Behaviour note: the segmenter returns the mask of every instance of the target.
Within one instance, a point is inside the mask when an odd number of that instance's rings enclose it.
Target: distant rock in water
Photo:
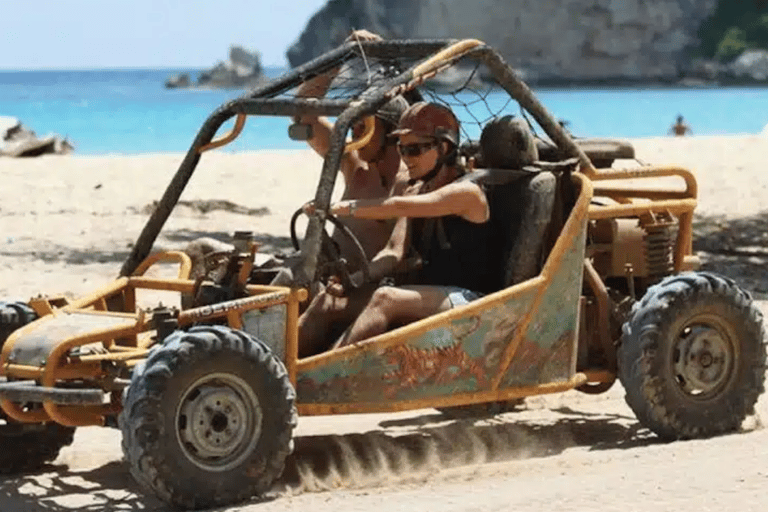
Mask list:
[[[251,52],[239,46],[231,46],[229,53],[229,59],[225,62],[220,62],[210,69],[200,73],[196,82],[192,83],[189,75],[185,73],[171,76],[165,82],[165,88],[185,88],[190,87],[213,88],[252,88],[260,85],[266,81],[258,52]]]
[[[189,75],[186,73],[181,73],[183,74],[173,75],[168,78],[165,83],[165,88],[183,88],[190,87],[191,84]]]
[[[20,157],[39,156],[45,154],[68,154],[75,148],[67,139],[55,134],[50,134],[43,137],[38,137],[35,132],[24,127],[18,119],[11,117],[0,117],[0,156]]]

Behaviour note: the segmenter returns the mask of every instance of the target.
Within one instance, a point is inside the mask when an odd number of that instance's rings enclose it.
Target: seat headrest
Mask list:
[[[483,128],[480,139],[480,147],[482,162],[485,167],[495,168],[518,169],[533,165],[539,158],[536,140],[526,121],[511,115],[493,119]]]

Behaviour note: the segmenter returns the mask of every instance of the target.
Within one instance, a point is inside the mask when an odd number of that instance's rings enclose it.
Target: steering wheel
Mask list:
[[[352,278],[352,273],[349,268],[349,264],[346,259],[342,257],[337,244],[323,227],[318,267],[321,278],[335,275],[339,277],[345,290],[359,288],[370,281],[370,266],[365,252],[360,242],[348,227],[334,215],[328,213],[326,217],[352,244],[356,251],[362,274],[362,279],[358,282]],[[295,250],[300,251],[300,246],[296,231],[296,223],[298,219],[304,212],[303,208],[299,208],[291,217],[290,226],[290,233],[291,241]]]

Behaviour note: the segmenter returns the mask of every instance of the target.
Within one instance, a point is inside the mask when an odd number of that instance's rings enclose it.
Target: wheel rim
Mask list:
[[[702,315],[691,320],[680,330],[673,345],[673,368],[677,385],[684,394],[699,400],[708,400],[718,395],[728,384],[732,377],[738,355],[735,334],[731,327],[719,318],[708,315]]]
[[[208,471],[224,471],[237,467],[253,452],[261,434],[262,412],[258,399],[251,387],[242,379],[234,375],[219,373],[207,375],[188,387],[182,397],[176,416],[177,431],[181,447],[186,457],[197,466]]]

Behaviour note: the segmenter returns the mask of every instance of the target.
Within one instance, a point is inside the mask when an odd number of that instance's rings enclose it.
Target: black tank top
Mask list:
[[[502,250],[494,236],[491,221],[480,224],[468,221],[455,215],[436,218],[418,218],[412,220],[411,246],[422,259],[423,265],[416,275],[417,284],[449,286],[457,286],[481,293],[488,293],[499,289],[499,268]]]

